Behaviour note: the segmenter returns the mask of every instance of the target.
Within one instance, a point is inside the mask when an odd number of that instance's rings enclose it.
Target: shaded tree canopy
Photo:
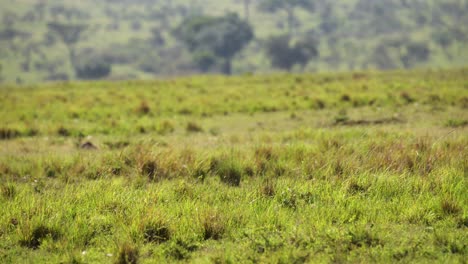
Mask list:
[[[87,28],[87,26],[82,24],[69,24],[54,22],[47,24],[49,31],[50,31],[58,35],[63,42],[68,48],[70,64],[74,68],[76,72],[78,72],[75,66],[75,52],[74,45],[79,41],[82,34]]]
[[[65,44],[70,45],[74,44],[79,41],[80,37],[82,33],[87,27],[86,25],[80,24],[66,24],[62,23],[52,22],[53,23],[48,23],[48,27],[50,31],[55,32],[62,40]]]
[[[87,60],[80,61],[75,65],[75,69],[76,75],[79,79],[85,79],[89,80],[96,79],[100,79],[108,76],[111,72],[111,64],[107,63],[102,60],[98,59],[85,59]]]
[[[189,50],[194,54],[199,54],[203,53],[205,58],[210,57],[208,53],[224,59],[223,73],[231,74],[231,61],[234,55],[246,46],[252,39],[254,35],[252,28],[248,23],[240,19],[237,14],[231,13],[221,17],[201,16],[189,18],[181,23],[174,33],[177,38],[183,41]],[[203,60],[205,65],[207,60]]]
[[[293,66],[297,64],[302,66],[306,65],[309,60],[318,56],[317,44],[315,40],[308,38],[294,41],[287,35],[282,35],[280,36],[272,37],[266,41],[266,52],[271,62],[274,67],[288,70],[292,69]]]
[[[293,33],[295,27],[296,19],[294,12],[295,8],[302,8],[309,11],[314,11],[314,2],[311,0],[261,0],[258,6],[260,10],[267,12],[273,12],[273,13],[284,10],[287,15],[287,22],[288,26],[289,34]]]

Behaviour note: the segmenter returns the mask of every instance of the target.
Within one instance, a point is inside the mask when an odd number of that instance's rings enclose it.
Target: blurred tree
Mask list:
[[[250,6],[253,1],[254,0],[235,0],[236,4],[237,3],[241,2],[243,4],[244,10],[244,19],[245,21],[249,21],[250,17]]]
[[[280,36],[272,37],[266,41],[266,52],[273,66],[282,69],[291,70],[293,66],[297,64],[303,66],[305,66],[309,60],[318,56],[317,44],[315,40],[311,39],[304,39],[296,41],[293,41],[290,36],[286,35],[282,35]]]
[[[314,11],[314,4],[313,0],[261,0],[259,5],[259,9],[266,12],[271,12],[275,13],[281,10],[286,12],[287,18],[288,32],[290,36],[295,34],[295,26],[296,22],[295,11],[296,8],[302,8],[309,11]]]
[[[150,43],[155,46],[164,46],[166,42],[166,41],[164,37],[161,29],[157,27],[155,27],[151,29],[151,33],[152,37],[150,40]]]
[[[93,58],[89,59],[85,59],[78,61],[75,66],[75,70],[76,76],[80,79],[92,80],[93,79],[100,79],[108,76],[111,72],[111,64],[107,63],[103,61],[98,58]]]
[[[451,45],[454,40],[451,35],[447,30],[443,30],[445,31],[436,31],[431,34],[432,40],[443,48],[446,49]]]
[[[198,67],[203,72],[207,72],[216,67],[219,63],[219,59],[211,52],[204,51],[194,52],[193,57],[194,61]]]
[[[213,54],[210,56],[215,56],[223,59],[222,73],[231,74],[231,62],[233,57],[246,45],[250,42],[253,37],[253,31],[251,26],[246,22],[240,19],[237,14],[231,13],[221,17],[216,17],[202,16],[189,18],[181,23],[174,33],[177,38],[183,41],[192,54],[204,54],[203,57],[208,58],[208,53]],[[202,70],[206,67],[207,60],[203,59],[203,65]]]
[[[422,42],[410,42],[405,45],[405,49],[406,53],[402,54],[401,59],[406,69],[407,68],[417,66],[417,64],[423,63],[427,61],[429,59],[430,55],[430,50],[427,44]]]
[[[1,18],[2,18],[2,22],[3,26],[7,28],[11,28],[17,21],[19,19],[17,14],[10,12],[3,12]]]
[[[69,57],[72,67],[75,67],[75,44],[79,41],[82,34],[87,28],[87,26],[82,24],[68,24],[53,22],[48,24],[48,28],[50,32],[56,33],[66,46],[69,52]]]
[[[369,59],[371,64],[375,64],[375,65],[378,69],[383,70],[393,69],[398,67],[398,61],[393,58],[392,55],[392,47],[388,45],[385,44],[387,43],[379,43],[374,49],[371,54]]]

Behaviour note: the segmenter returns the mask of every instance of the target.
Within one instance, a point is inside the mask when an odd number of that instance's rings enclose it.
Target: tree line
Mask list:
[[[125,78],[137,78],[140,72],[153,75],[166,75],[202,72],[231,74],[240,72],[255,71],[261,68],[286,70],[319,70],[323,67],[334,70],[343,67],[348,69],[377,68],[382,69],[409,68],[427,65],[435,54],[445,56],[447,61],[458,59],[453,55],[465,51],[468,40],[468,29],[460,25],[468,23],[465,13],[468,9],[468,2],[448,0],[436,1],[374,0],[357,0],[354,5],[326,0],[225,0],[241,7],[239,13],[210,14],[208,5],[201,0],[183,4],[173,1],[140,0],[136,1],[116,0],[107,0],[100,7],[106,18],[106,23],[92,23],[92,15],[82,9],[61,4],[49,5],[42,1],[22,15],[9,11],[2,12],[0,32],[0,52],[19,61],[20,73],[47,72],[46,79],[52,80],[105,78],[112,74],[114,67],[129,65],[132,70]],[[108,41],[102,45],[92,41],[102,34],[116,35],[120,32],[139,35],[149,31],[149,37],[130,38],[126,43]],[[272,33],[266,34],[257,17],[267,15],[275,17]],[[33,31],[25,31],[24,23],[45,23],[45,30],[40,40]],[[60,59],[50,55],[54,49],[60,49],[63,55]],[[0,81],[4,76],[5,62],[0,61]],[[268,66],[262,66],[263,57],[268,62]],[[241,70],[235,69],[234,65],[241,65]]]

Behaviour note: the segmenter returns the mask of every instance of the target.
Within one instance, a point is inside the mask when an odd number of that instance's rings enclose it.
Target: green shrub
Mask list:
[[[75,65],[75,69],[76,75],[79,79],[93,80],[94,79],[100,79],[108,76],[111,73],[112,65],[103,61],[95,60],[91,60],[89,61],[82,62],[77,65]]]

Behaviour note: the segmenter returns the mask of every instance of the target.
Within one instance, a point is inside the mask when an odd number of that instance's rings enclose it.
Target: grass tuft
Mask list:
[[[136,112],[142,115],[146,115],[150,113],[151,111],[151,109],[146,101],[142,101],[138,107],[137,106]]]
[[[400,95],[400,96],[405,102],[405,103],[409,104],[415,102],[416,100],[407,92],[402,92]]]
[[[350,102],[351,100],[351,96],[347,94],[343,94],[340,99],[342,102]]]
[[[355,180],[350,180],[352,181],[349,181],[346,187],[347,192],[351,194],[365,193],[368,189],[368,187],[363,185],[359,183]]]
[[[38,249],[42,243],[46,238],[50,238],[55,241],[61,236],[59,230],[42,225],[38,225],[40,226],[35,227],[32,231],[25,239],[21,240],[20,239],[20,244],[23,246],[33,249]]]
[[[196,243],[179,239],[176,239],[178,240],[172,242],[165,250],[165,254],[170,257],[171,257],[177,260],[185,260],[189,258],[191,253],[198,249],[199,247]]]
[[[160,220],[152,220],[145,224],[143,228],[143,236],[146,243],[157,243],[155,244],[162,243],[168,241],[171,237],[171,232],[167,224]]]
[[[276,192],[276,185],[270,180],[265,180],[260,186],[260,194],[265,197],[274,197]]]
[[[67,129],[62,126],[60,126],[57,130],[57,134],[60,136],[67,137],[71,135],[71,132]]]
[[[441,207],[443,212],[448,215],[456,215],[461,212],[461,209],[455,201],[445,198],[441,203]]]
[[[16,189],[15,185],[11,184],[5,184],[7,185],[2,185],[0,188],[1,195],[6,199],[13,199],[16,195]]]
[[[157,176],[158,166],[157,162],[155,161],[147,161],[142,165],[141,169],[141,173],[145,176],[152,180]]]
[[[350,242],[352,246],[360,248],[361,247],[375,247],[383,244],[382,243],[381,240],[374,234],[370,232],[372,231],[366,230],[357,230],[355,231],[350,231],[349,234],[351,239]]]
[[[115,264],[137,264],[139,261],[139,251],[137,247],[133,245],[126,243],[120,247]]]
[[[223,236],[226,230],[225,224],[224,220],[218,212],[207,212],[203,217],[202,221],[203,235],[203,239],[206,240],[210,239],[217,240],[221,239]]]
[[[226,184],[230,186],[240,186],[242,176],[244,171],[239,161],[231,157],[232,158],[213,159],[211,163],[211,169],[215,174],[219,175],[221,181]]]
[[[6,140],[16,138],[20,136],[22,136],[21,135],[20,131],[14,129],[8,128],[0,128],[0,140]]]
[[[189,132],[194,133],[203,132],[203,128],[198,124],[192,121],[190,122],[188,122],[186,127],[186,131]]]
[[[461,128],[467,126],[468,126],[468,120],[454,119],[449,119],[445,124],[445,126],[453,128]]]

